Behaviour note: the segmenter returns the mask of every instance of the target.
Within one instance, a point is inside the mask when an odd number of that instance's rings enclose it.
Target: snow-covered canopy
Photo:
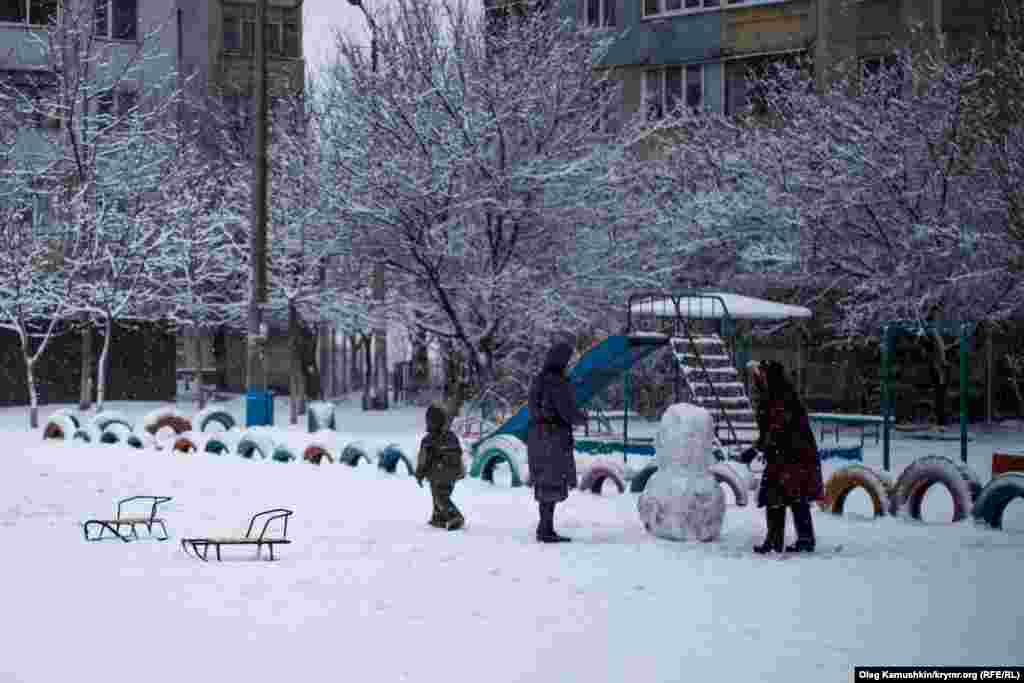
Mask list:
[[[700,295],[681,296],[677,298],[680,313],[688,318],[719,319],[727,315],[734,319],[759,320],[776,320],[792,318],[810,318],[813,314],[808,308],[725,292],[701,292]],[[634,314],[652,314],[659,317],[675,317],[676,309],[673,300],[668,298],[659,300],[647,300],[633,303],[630,310]]]

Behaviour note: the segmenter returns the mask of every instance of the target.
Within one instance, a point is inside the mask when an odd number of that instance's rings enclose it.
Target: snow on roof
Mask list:
[[[679,311],[685,318],[718,319],[723,317],[722,303],[732,319],[758,320],[778,320],[792,318],[812,318],[812,312],[805,307],[780,303],[753,297],[723,292],[702,292],[700,296],[678,296]],[[653,314],[660,317],[675,317],[676,309],[671,298],[657,300],[647,300],[634,303],[631,307],[632,312],[638,314]]]

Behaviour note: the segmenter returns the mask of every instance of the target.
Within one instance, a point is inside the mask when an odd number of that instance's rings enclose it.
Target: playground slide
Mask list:
[[[649,334],[645,335],[616,335],[608,337],[585,353],[570,372],[569,380],[574,389],[577,405],[583,409],[598,394],[622,376],[632,365],[667,344],[669,336]],[[525,443],[528,429],[528,406],[524,406],[497,429],[483,436],[476,445],[490,438],[501,435],[513,435]]]

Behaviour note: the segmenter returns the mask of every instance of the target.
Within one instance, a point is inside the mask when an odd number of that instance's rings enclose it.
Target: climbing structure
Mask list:
[[[706,409],[714,418],[716,435],[721,445],[742,449],[753,444],[758,435],[752,404],[724,342],[718,334],[708,334],[694,335],[684,328],[686,336],[670,339],[670,348],[679,370],[684,390],[683,400]]]

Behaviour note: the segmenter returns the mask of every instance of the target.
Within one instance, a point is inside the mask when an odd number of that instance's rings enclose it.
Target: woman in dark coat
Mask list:
[[[753,368],[753,382],[757,394],[756,413],[759,435],[754,449],[748,449],[741,459],[748,463],[753,459],[755,449],[764,454],[767,464],[763,473],[757,499],[758,506],[766,508],[767,535],[764,543],[754,548],[757,553],[782,552],[784,543],[786,506],[791,508],[797,535],[796,543],[785,548],[786,552],[814,552],[815,540],[810,504],[823,496],[822,472],[815,439],[806,410],[780,364],[771,360]]]
[[[567,343],[557,343],[549,350],[542,370],[533,380],[529,394],[528,412],[529,416],[527,447],[530,478],[539,507],[539,521],[536,538],[542,542],[563,542],[572,540],[556,533],[553,526],[553,514],[556,503],[567,500],[569,488],[578,485],[574,453],[573,425],[583,423],[586,417],[576,406],[572,388],[566,375],[566,369],[573,354],[573,347]]]

